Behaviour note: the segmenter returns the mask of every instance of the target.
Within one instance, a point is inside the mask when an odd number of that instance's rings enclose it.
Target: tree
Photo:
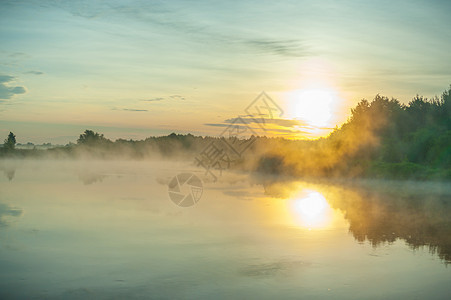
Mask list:
[[[111,144],[111,141],[103,136],[104,135],[99,133],[91,130],[85,130],[85,132],[81,134],[77,141],[78,146],[79,145],[98,146],[106,146]]]
[[[100,134],[91,130],[85,130],[85,132],[84,133],[80,135],[79,139],[77,140],[77,144],[94,145],[98,144],[107,140],[104,136],[103,134]]]
[[[11,131],[6,139],[5,138],[4,145],[4,149],[9,150],[13,150],[15,149],[16,141],[16,137]]]

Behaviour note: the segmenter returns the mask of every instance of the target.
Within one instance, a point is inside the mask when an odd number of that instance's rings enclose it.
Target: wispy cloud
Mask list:
[[[260,52],[265,53],[288,57],[302,57],[307,56],[311,54],[306,45],[299,40],[282,40],[260,39],[251,40],[244,41],[246,44],[254,48]]]
[[[135,109],[125,108],[121,110],[125,111],[140,112],[146,112],[149,110],[145,109]]]
[[[139,21],[146,24],[150,24],[154,27],[171,32],[171,33],[184,36],[203,45],[206,41],[210,44],[216,44],[223,48],[235,47],[246,48],[254,53],[275,55],[290,58],[305,57],[313,54],[310,47],[305,41],[296,38],[286,39],[282,38],[278,35],[273,38],[252,35],[244,36],[228,30],[219,23],[214,26],[207,26],[194,17],[190,13],[191,8],[186,8],[183,2],[165,3],[167,2],[151,3],[143,2],[139,4],[135,3],[131,4],[123,3],[119,5],[114,3],[92,4],[84,7],[71,3],[59,4],[55,4],[68,11],[75,16],[90,19],[102,16],[111,15],[117,15]],[[181,11],[189,13],[181,13]],[[212,10],[212,14],[216,13]]]
[[[169,95],[171,96],[163,97],[158,97],[141,100],[141,101],[146,102],[158,102],[166,100],[171,100],[182,101],[187,99],[183,96],[179,95]]]
[[[146,112],[149,110],[145,109],[141,109],[129,108],[119,108],[113,107],[115,108],[111,108],[111,110],[129,111],[132,112]]]
[[[218,127],[229,127],[230,125],[231,124],[217,123],[204,123],[203,125],[207,126]]]
[[[264,118],[254,118],[251,116],[244,116],[242,117],[232,118],[224,120],[223,123],[209,123],[203,124],[207,126],[226,127],[231,126],[231,124],[245,124],[249,125],[258,124],[273,125],[288,128],[306,126],[306,124],[300,120],[288,119]]]
[[[272,124],[284,127],[287,127],[302,126],[306,124],[304,123],[299,120],[289,119],[267,118],[260,117],[256,118],[254,118],[251,116],[246,116],[244,117],[234,118],[228,119],[223,122],[228,123],[234,123],[238,122],[242,123],[244,122],[247,124],[257,123],[264,124]]]
[[[10,83],[16,79],[12,76],[6,75],[0,75],[0,100],[4,100],[11,99],[14,95],[27,93],[24,87],[22,86],[9,86]]]
[[[29,55],[25,53],[21,52],[16,52],[9,54],[9,57],[12,58],[29,58]]]
[[[169,96],[171,99],[176,100],[185,100],[185,97],[184,97],[180,95],[173,95]]]
[[[166,98],[161,97],[157,97],[155,98],[154,98],[142,100],[140,101],[149,102],[157,102],[162,101]]]
[[[224,120],[224,122],[220,123],[206,123],[203,125],[208,126],[226,128],[232,126],[244,131],[248,128],[254,130],[261,132],[261,124],[264,124],[264,134],[292,137],[293,136],[304,136],[309,135],[311,130],[324,129],[322,128],[313,128],[312,126],[305,123],[300,120],[288,119],[255,118],[255,119],[250,116],[241,116],[243,117],[232,118]]]
[[[40,71],[27,71],[29,72],[24,72],[24,74],[41,75],[45,74],[44,73]]]

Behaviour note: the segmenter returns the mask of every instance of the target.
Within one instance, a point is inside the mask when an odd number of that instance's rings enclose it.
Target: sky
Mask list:
[[[363,98],[372,99],[378,93],[407,103],[417,94],[429,97],[440,94],[451,84],[451,1],[148,1],[0,1],[0,135],[6,136],[11,130],[16,134],[18,142],[49,142],[63,144],[76,141],[79,134],[87,128],[104,133],[107,138],[142,139],[149,136],[168,134],[172,132],[200,135],[218,135],[235,117],[248,115],[245,110],[262,91],[282,108],[282,120],[267,134],[292,138],[314,138],[327,134],[332,128],[345,122],[352,108]]]

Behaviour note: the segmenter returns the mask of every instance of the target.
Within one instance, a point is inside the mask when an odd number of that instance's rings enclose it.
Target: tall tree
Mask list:
[[[4,144],[4,148],[7,150],[13,150],[15,149],[16,141],[16,137],[11,131],[6,139],[5,138]]]

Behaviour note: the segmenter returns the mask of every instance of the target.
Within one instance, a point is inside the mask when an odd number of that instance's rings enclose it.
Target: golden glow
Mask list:
[[[336,99],[333,92],[325,89],[308,89],[296,91],[293,106],[295,117],[305,122],[309,125],[317,127],[331,126],[330,122],[333,114],[333,106],[335,103]]]
[[[291,209],[293,216],[295,220],[295,223],[310,230],[313,228],[322,228],[326,227],[330,224],[331,220],[331,209],[329,205],[323,195],[316,191],[307,190],[302,193],[300,197],[297,197],[291,201]]]
[[[316,82],[300,83],[297,85],[303,88],[289,91],[283,94],[284,118],[296,120],[299,124],[291,128],[295,134],[295,138],[315,138],[324,137],[331,133],[335,127],[345,121],[347,110],[346,103],[340,90],[337,86],[324,80],[317,80]]]

